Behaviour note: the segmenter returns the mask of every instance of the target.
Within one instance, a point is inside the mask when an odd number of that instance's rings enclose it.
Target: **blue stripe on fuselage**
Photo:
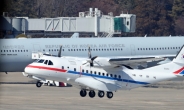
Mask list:
[[[137,81],[124,79],[114,78],[106,76],[97,75],[89,73],[84,73],[72,71],[69,70],[68,73],[75,74],[81,74],[82,75],[95,77],[100,78],[112,80],[122,81],[125,82],[139,84],[149,84],[151,83]]]

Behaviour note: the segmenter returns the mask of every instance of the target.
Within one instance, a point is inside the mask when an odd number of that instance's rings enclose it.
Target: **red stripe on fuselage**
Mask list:
[[[62,72],[66,72],[67,70],[56,68],[48,67],[40,66],[28,65],[27,67],[31,68],[35,68],[42,69],[55,71]]]
[[[174,74],[179,74],[184,68],[183,66],[182,68],[174,72]]]

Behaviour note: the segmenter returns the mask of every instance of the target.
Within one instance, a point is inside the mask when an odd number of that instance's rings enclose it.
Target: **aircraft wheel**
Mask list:
[[[99,90],[98,95],[100,98],[104,97],[105,94],[104,91],[100,91]]]
[[[80,95],[81,97],[85,97],[87,94],[86,89],[85,91],[84,89],[80,91]]]
[[[111,92],[107,92],[107,96],[110,100],[113,96],[113,93]]]
[[[38,88],[42,86],[42,83],[41,82],[37,82],[36,85]]]
[[[92,89],[89,93],[89,95],[91,98],[95,97],[95,93]]]

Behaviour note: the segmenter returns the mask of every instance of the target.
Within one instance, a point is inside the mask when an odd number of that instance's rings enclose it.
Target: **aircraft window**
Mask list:
[[[138,75],[141,77],[142,77],[142,75]]]
[[[64,52],[64,49],[63,50]]]
[[[88,73],[88,70],[86,70],[86,73]]]
[[[172,48],[175,49],[175,47]]]
[[[117,47],[115,50],[117,51]]]
[[[127,21],[127,25],[129,25],[129,21]]]
[[[53,52],[53,49],[52,50]]]
[[[109,51],[109,49],[106,50]]]
[[[98,49],[95,50],[98,51]]]
[[[142,50],[142,48],[139,49]]]
[[[68,69],[70,68],[68,67],[67,67]]]
[[[98,72],[99,75],[102,75],[100,74],[102,73]]]
[[[118,50],[120,50],[119,47]]]
[[[147,49],[148,48],[144,49],[147,50]]]
[[[64,66],[62,66],[62,69],[64,69]]]
[[[28,50],[25,51],[28,52]]]
[[[14,52],[14,50],[11,51]]]
[[[70,50],[73,51],[73,49]]]
[[[165,51],[167,49],[165,46]]]
[[[53,65],[53,62],[49,60],[48,65]]]
[[[163,48],[162,48],[163,50],[165,49]]]
[[[171,47],[170,47],[171,49],[173,48]]]
[[[25,53],[25,50],[24,51]]]
[[[103,76],[106,74],[102,73]]]
[[[5,53],[5,50],[4,51]]]
[[[74,68],[74,71],[76,71],[76,68]]]
[[[81,49],[78,50],[81,51]]]
[[[155,75],[153,78],[156,79]]]
[[[1,51],[2,53],[2,50]]]
[[[106,76],[108,77],[109,75],[107,72]]]
[[[100,52],[100,49],[99,50]]]
[[[37,62],[39,63],[43,63],[44,61],[45,60],[41,59]]]
[[[45,51],[45,49],[42,50]]]
[[[156,48],[153,49],[156,50]]]
[[[177,47],[176,48],[177,50]]]
[[[91,74],[94,72],[90,71]]]
[[[75,49],[74,50],[75,52]]]
[[[103,52],[103,49],[102,50]]]
[[[150,49],[153,50],[153,48]]]
[[[178,47],[179,49],[181,48],[179,47]]]
[[[85,51],[87,50],[86,48]]]
[[[56,51],[56,49],[53,50]]]
[[[92,50],[95,51],[95,49]]]
[[[19,50],[18,51],[19,53]]]
[[[22,53],[22,50],[21,51]]]
[[[45,60],[44,64],[46,64],[47,66],[48,60]]]
[[[84,73],[84,69],[82,69],[83,74]]]
[[[159,50],[159,48],[156,49]]]
[[[95,76],[96,75],[96,71],[94,71]]]
[[[118,78],[121,79],[121,76],[119,74]]]
[[[90,49],[91,51],[93,50],[91,49]]]
[[[113,51],[115,50],[113,49],[112,49]]]
[[[81,50],[84,51],[84,49]]]
[[[50,49],[49,50],[50,52]]]
[[[110,74],[111,77],[114,77],[112,76],[114,75]]]
[[[78,49],[75,50],[78,51]]]
[[[114,75],[115,78],[117,78],[117,75]]]
[[[149,78],[148,74],[146,77]]]
[[[111,47],[110,50],[111,52]]]
[[[168,48],[169,50],[169,47]]]
[[[67,50],[70,51],[70,49]]]

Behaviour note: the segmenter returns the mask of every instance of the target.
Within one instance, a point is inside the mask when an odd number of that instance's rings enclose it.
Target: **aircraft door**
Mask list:
[[[41,49],[39,44],[33,44],[33,48],[34,52],[41,52]]]
[[[136,52],[135,47],[132,43],[130,46],[131,51],[131,55],[136,55]]]

